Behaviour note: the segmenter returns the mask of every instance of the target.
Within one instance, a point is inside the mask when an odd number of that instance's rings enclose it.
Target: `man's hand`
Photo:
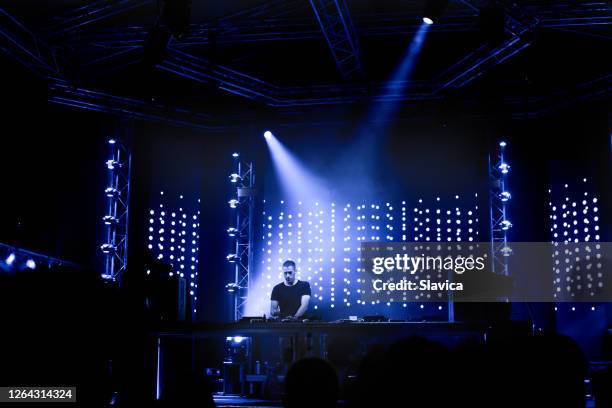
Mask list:
[[[270,317],[273,318],[278,318],[280,315],[280,311],[279,304],[277,300],[271,300]]]

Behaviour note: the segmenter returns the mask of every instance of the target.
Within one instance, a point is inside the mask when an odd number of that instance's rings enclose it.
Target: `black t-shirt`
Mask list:
[[[284,282],[278,283],[273,289],[271,295],[271,300],[278,301],[280,310],[281,317],[294,316],[301,304],[301,299],[303,295],[311,296],[311,290],[308,282],[301,281],[297,281],[297,283],[292,286],[287,286]]]

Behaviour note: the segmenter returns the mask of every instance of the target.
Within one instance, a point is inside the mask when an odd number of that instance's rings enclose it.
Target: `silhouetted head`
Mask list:
[[[291,367],[285,379],[285,394],[283,398],[285,408],[304,408],[308,407],[327,408],[335,407],[337,403],[338,393],[338,381],[336,373],[329,363],[323,360],[316,358],[307,358],[298,361]]]

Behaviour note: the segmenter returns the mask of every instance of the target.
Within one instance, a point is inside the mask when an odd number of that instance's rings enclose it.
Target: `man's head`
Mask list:
[[[283,263],[282,268],[283,276],[287,285],[293,285],[295,281],[296,277],[296,266],[295,262],[291,260],[288,260]]]

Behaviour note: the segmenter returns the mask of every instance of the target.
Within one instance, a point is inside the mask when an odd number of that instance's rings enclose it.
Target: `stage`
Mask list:
[[[315,407],[468,406],[611,406],[612,346],[612,66],[605,57],[611,48],[612,5],[606,1],[412,0],[209,0],[19,0],[0,4],[0,64],[3,68],[3,185],[0,216],[0,304],[8,334],[0,351],[2,386],[76,387],[77,400],[86,407],[257,406]]]

